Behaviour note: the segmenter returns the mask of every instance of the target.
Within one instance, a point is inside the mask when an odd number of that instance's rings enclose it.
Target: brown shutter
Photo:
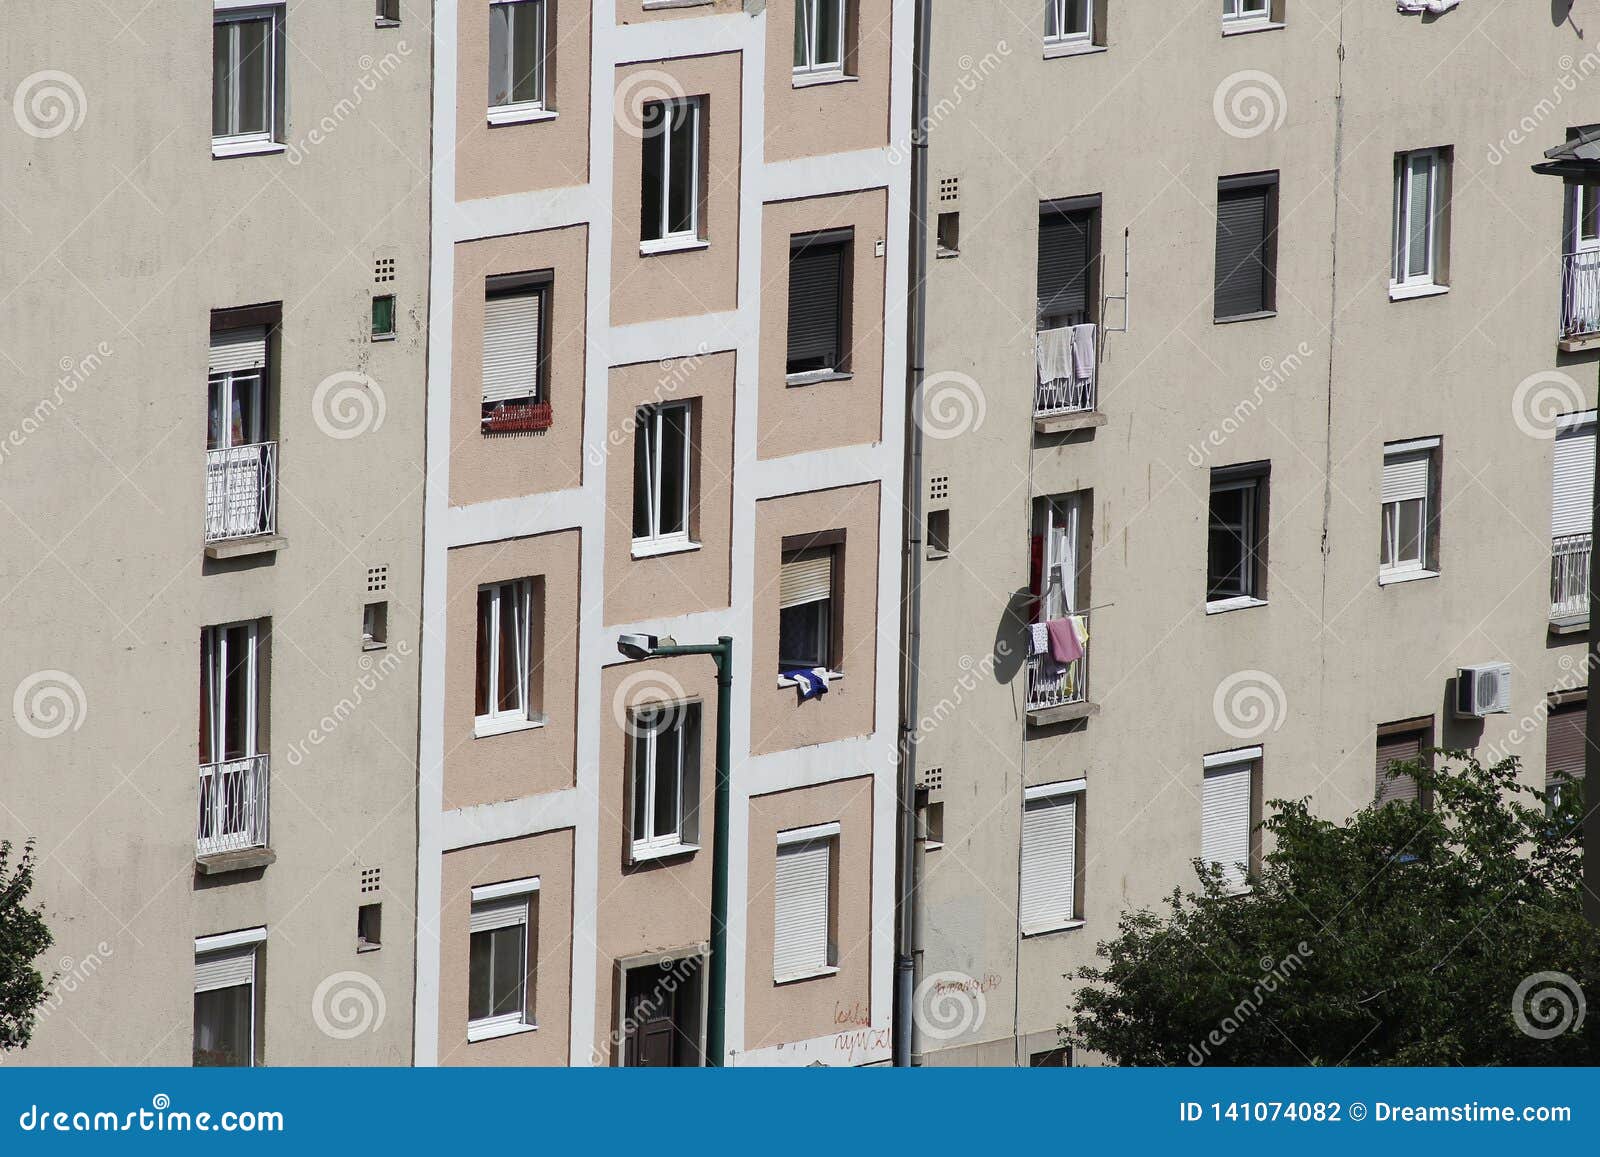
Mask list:
[[[1417,802],[1419,798],[1419,785],[1412,775],[1392,776],[1387,772],[1393,762],[1414,762],[1420,758],[1425,736],[1422,731],[1410,731],[1378,736],[1376,756],[1376,803],[1381,806],[1396,802]]]
[[[1584,773],[1586,726],[1586,704],[1581,701],[1552,707],[1546,721],[1546,785],[1547,789],[1564,778],[1582,780]]]

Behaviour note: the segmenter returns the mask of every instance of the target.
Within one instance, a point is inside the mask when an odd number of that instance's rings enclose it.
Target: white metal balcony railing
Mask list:
[[[1030,712],[1087,702],[1087,674],[1090,645],[1085,640],[1082,657],[1067,663],[1058,663],[1048,655],[1037,655],[1029,657],[1026,667],[1026,710]]]
[[[267,755],[259,755],[199,766],[199,810],[196,851],[199,856],[238,851],[267,846],[269,764]]]
[[[1070,356],[1051,359],[1045,353],[1046,343],[1057,343],[1059,347],[1070,348],[1072,325],[1056,329],[1039,331],[1036,335],[1036,364],[1041,367],[1054,363],[1062,373],[1039,371],[1035,376],[1035,417],[1047,417],[1061,414],[1094,412],[1097,407],[1097,367],[1094,358],[1089,359],[1086,375],[1074,371],[1074,361]],[[1099,336],[1091,323],[1092,343]]]
[[[1592,544],[1592,534],[1574,534],[1554,538],[1552,542],[1550,619],[1587,618],[1589,608],[1588,599]]]
[[[1600,249],[1568,253],[1563,256],[1563,278],[1561,338],[1565,339],[1588,334],[1600,334]]]
[[[277,446],[276,442],[263,442],[207,451],[205,541],[210,542],[275,533]]]

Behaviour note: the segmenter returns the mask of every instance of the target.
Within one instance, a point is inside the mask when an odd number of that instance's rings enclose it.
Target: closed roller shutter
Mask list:
[[[1592,420],[1561,431],[1554,442],[1551,538],[1591,533],[1595,444],[1595,426]]]
[[[806,551],[782,564],[780,580],[780,609],[825,600],[831,596],[833,554],[831,550]]]
[[[542,292],[535,291],[487,298],[485,304],[483,344],[483,402],[488,403],[533,399],[538,397],[541,325]]]
[[[1427,497],[1431,454],[1426,451],[1394,455],[1387,455],[1384,459],[1381,490],[1381,502],[1385,504],[1402,501],[1423,499]]]
[[[1580,702],[1553,708],[1546,720],[1546,785],[1547,789],[1567,780],[1582,780],[1585,768],[1586,724],[1586,705]]]
[[[1026,801],[1023,819],[1020,900],[1020,920],[1024,932],[1058,925],[1075,918],[1076,828],[1077,793]]]
[[[245,947],[197,955],[195,963],[195,993],[231,987],[253,984],[255,976],[256,946],[250,945]]]
[[[215,332],[210,336],[209,373],[246,373],[263,369],[266,363],[266,328],[255,326]]]
[[[1376,801],[1380,806],[1396,802],[1418,802],[1420,794],[1420,788],[1415,778],[1409,774],[1396,777],[1388,775],[1389,766],[1395,762],[1414,762],[1420,759],[1425,742],[1424,732],[1411,731],[1392,735],[1379,736],[1377,747],[1376,772]]]
[[[775,890],[774,975],[777,980],[819,972],[829,966],[829,912],[831,839],[815,839],[778,846]]]
[[[1215,316],[1221,318],[1261,312],[1269,308],[1267,254],[1271,185],[1259,185],[1221,191],[1218,198],[1215,279]]]
[[[1240,762],[1205,770],[1202,799],[1202,829],[1201,854],[1204,862],[1222,864],[1225,880],[1234,888],[1243,887],[1250,859],[1251,836],[1252,762]]]
[[[847,244],[839,240],[814,240],[792,250],[790,255],[787,352],[788,372],[811,372],[837,369],[842,363],[842,336],[843,282]]]
[[[1045,212],[1040,217],[1037,281],[1039,317],[1041,321],[1075,316],[1078,321],[1087,316],[1093,212]]]

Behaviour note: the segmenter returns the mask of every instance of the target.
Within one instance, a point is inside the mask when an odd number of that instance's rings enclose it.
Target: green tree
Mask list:
[[[9,841],[0,841],[0,1050],[25,1047],[31,1037],[37,1009],[45,997],[46,980],[33,963],[53,942],[40,910],[29,908],[27,902],[33,884],[34,844],[29,840],[13,867],[12,862],[13,847]]]
[[[1078,972],[1081,986],[1062,1032],[1065,1040],[1125,1065],[1523,1065],[1600,1063],[1594,1026],[1585,1015],[1583,992],[1600,992],[1600,934],[1583,919],[1581,898],[1581,801],[1575,784],[1555,800],[1518,782],[1514,757],[1487,768],[1463,752],[1440,752],[1438,770],[1417,763],[1395,769],[1415,776],[1433,806],[1405,803],[1366,807],[1338,825],[1311,814],[1308,800],[1272,801],[1263,826],[1269,851],[1244,892],[1231,895],[1219,867],[1197,864],[1199,892],[1174,889],[1162,914],[1146,909],[1124,914],[1117,936],[1098,945],[1101,962]]]

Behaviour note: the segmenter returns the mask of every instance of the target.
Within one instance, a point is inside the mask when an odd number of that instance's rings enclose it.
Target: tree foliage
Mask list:
[[[37,958],[51,946],[52,938],[40,910],[27,906],[33,883],[34,851],[32,842],[27,843],[13,866],[12,861],[13,847],[9,841],[0,841],[0,1050],[25,1047],[29,1041],[34,1025],[36,1011],[44,999],[47,981],[35,965]]]
[[[1319,819],[1305,800],[1272,802],[1263,826],[1268,849],[1246,892],[1230,894],[1219,867],[1197,864],[1199,892],[1174,889],[1162,914],[1146,909],[1124,914],[1116,937],[1098,945],[1102,962],[1079,971],[1083,982],[1062,1032],[1069,1041],[1125,1065],[1527,1065],[1600,1063],[1594,1026],[1584,1014],[1583,992],[1600,993],[1600,934],[1584,920],[1581,898],[1581,801],[1574,786],[1557,802],[1518,781],[1514,757],[1487,768],[1463,752],[1441,752],[1438,770],[1417,763],[1397,768],[1416,777],[1432,807],[1411,803],[1368,806],[1341,824]]]

